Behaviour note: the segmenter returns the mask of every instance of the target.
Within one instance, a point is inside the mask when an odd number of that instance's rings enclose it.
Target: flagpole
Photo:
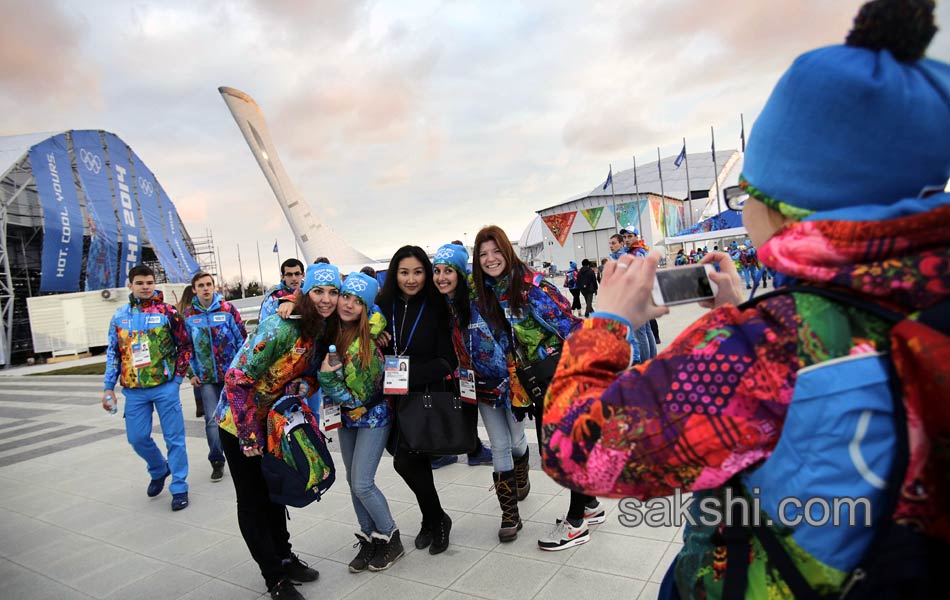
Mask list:
[[[263,275],[262,270],[260,253],[259,244],[259,240],[256,240],[256,244],[258,263],[259,264],[260,290],[263,292],[265,289],[263,279]]]
[[[712,151],[712,155],[714,166],[714,180],[716,189],[717,211],[717,215],[722,213],[721,204],[721,196],[719,182],[719,170],[715,150],[714,129],[711,125]]]
[[[239,271],[241,291],[241,298],[243,299],[245,296],[244,283],[243,272],[243,268],[240,253],[240,248],[238,243],[237,245],[237,250],[239,266]]]
[[[612,163],[609,163],[609,174],[611,189],[612,205],[613,213],[615,224],[615,232],[619,233],[619,229],[616,210],[615,192],[613,183],[612,174]]]
[[[636,199],[636,203],[638,214],[638,227],[642,237],[643,232],[642,226],[641,207],[640,201],[641,201],[638,182],[637,171],[637,167],[635,155],[633,156],[634,172],[635,185]]]
[[[684,136],[683,141],[683,145],[687,185],[687,194],[686,198],[687,202],[687,227],[692,225],[691,196],[691,189],[688,165],[688,154],[686,150],[686,141]]]
[[[665,194],[663,180],[662,175],[661,156],[660,149],[661,148],[657,147],[658,167],[661,189],[661,206],[665,204]]]
[[[744,122],[744,115],[740,112],[741,135],[741,148],[743,155],[745,152],[745,147],[746,141],[745,143]]]

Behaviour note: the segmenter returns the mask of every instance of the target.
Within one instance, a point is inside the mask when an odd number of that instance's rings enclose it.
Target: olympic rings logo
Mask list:
[[[154,188],[152,184],[147,180],[143,178],[138,178],[139,186],[143,193],[148,196],[152,196],[154,192]]]
[[[333,282],[335,279],[334,272],[327,270],[323,271],[320,271],[315,274],[314,278],[316,282]]]
[[[448,259],[454,257],[455,253],[453,249],[449,248],[445,248],[440,250],[434,255],[434,259]]]
[[[102,167],[102,163],[101,159],[98,155],[83,148],[80,148],[80,159],[86,169],[96,174],[100,172]]]
[[[346,288],[346,291],[351,291],[359,293],[365,291],[369,285],[365,282],[358,278],[352,278],[347,280],[345,288]]]

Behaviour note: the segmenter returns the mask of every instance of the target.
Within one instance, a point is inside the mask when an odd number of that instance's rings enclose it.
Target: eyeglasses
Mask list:
[[[745,203],[749,196],[748,192],[744,191],[740,186],[731,186],[723,190],[726,206],[731,210],[738,211],[742,211]]]

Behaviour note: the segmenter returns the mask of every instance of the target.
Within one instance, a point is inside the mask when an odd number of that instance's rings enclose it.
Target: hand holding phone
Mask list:
[[[708,274],[711,282],[716,284],[718,288],[715,294],[715,298],[711,300],[703,300],[698,303],[702,306],[708,308],[717,308],[726,304],[738,305],[744,301],[743,286],[733,260],[728,253],[720,251],[713,251],[704,256],[700,263],[704,265],[718,265],[718,272],[712,272]]]
[[[719,286],[709,277],[716,272],[712,264],[700,264],[674,267],[657,270],[652,289],[652,302],[658,306],[668,306],[714,299],[717,294]]]

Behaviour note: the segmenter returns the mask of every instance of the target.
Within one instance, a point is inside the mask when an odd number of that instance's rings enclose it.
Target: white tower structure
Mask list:
[[[320,256],[327,256],[333,264],[340,266],[374,264],[373,260],[351,246],[339,235],[320,220],[287,175],[272,140],[263,114],[257,103],[248,94],[229,87],[218,87],[219,91],[243,134],[266,179],[270,185],[304,255],[304,262],[311,263]]]

